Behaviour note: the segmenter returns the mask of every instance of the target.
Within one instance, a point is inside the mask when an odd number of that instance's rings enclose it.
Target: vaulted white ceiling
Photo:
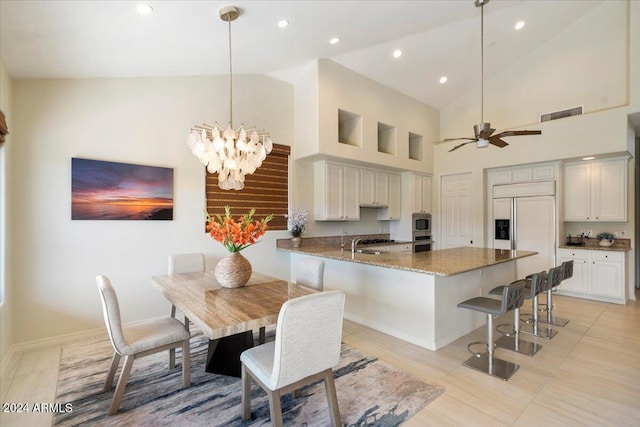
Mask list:
[[[221,7],[232,4],[242,9],[240,18],[232,24],[233,58],[234,74],[272,74],[318,58],[329,58],[355,71],[437,108],[442,107],[480,84],[480,8],[475,7],[473,0],[421,1],[145,1],[38,1],[0,0],[0,60],[13,78],[73,78],[178,76],[224,74],[228,72],[228,27],[217,15]],[[549,1],[517,0],[492,0],[485,8],[485,79],[547,41],[571,23],[600,5],[602,1],[567,0]],[[138,15],[136,5],[141,2],[150,4],[155,11],[147,16]],[[513,27],[517,20],[527,21],[524,29],[516,32]],[[288,28],[278,28],[279,19],[289,20]],[[397,60],[391,56],[394,49],[401,49],[403,53]],[[335,45],[328,44],[330,37],[340,37],[341,42]],[[449,77],[446,85],[437,82],[442,75]]]

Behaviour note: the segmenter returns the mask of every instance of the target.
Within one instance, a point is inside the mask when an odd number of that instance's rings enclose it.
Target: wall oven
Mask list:
[[[413,238],[414,239],[413,244],[413,252],[417,253],[420,252],[431,251],[433,242],[430,234],[420,233],[414,233]]]
[[[431,214],[421,213],[414,213],[412,216],[412,222],[413,252],[417,253],[420,252],[431,251],[433,242],[431,238]]]
[[[424,233],[431,234],[431,214],[423,213],[414,213],[412,216],[413,229],[413,233]]]

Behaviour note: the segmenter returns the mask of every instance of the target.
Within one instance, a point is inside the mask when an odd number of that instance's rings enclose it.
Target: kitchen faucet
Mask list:
[[[359,237],[355,237],[352,241],[351,248],[352,255],[356,254],[355,253],[356,247],[358,243],[362,238],[363,237],[357,236]]]

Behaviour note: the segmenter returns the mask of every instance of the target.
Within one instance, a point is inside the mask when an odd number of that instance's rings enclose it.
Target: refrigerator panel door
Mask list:
[[[556,245],[555,238],[555,198],[550,196],[541,196],[537,197],[524,197],[515,199],[516,225],[516,250],[523,250],[538,251],[537,255],[517,260],[517,277],[522,278],[529,274],[541,271],[546,271],[555,266],[555,249]]]
[[[513,231],[513,223],[511,215],[512,211],[512,207],[513,199],[509,198],[504,198],[500,199],[494,199],[493,202],[494,222],[493,223],[495,228],[495,221],[497,219],[506,219],[510,220],[511,236]],[[501,240],[495,239],[495,229],[492,232],[494,244],[494,249],[505,249],[509,250],[512,249],[511,240]]]

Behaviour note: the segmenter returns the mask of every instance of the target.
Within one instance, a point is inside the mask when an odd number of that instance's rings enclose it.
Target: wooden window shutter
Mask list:
[[[224,206],[229,206],[234,217],[247,213],[254,207],[256,211],[254,218],[261,220],[270,214],[275,216],[269,224],[269,230],[287,230],[287,221],[284,215],[288,214],[288,171],[290,147],[285,145],[274,144],[272,151],[254,173],[245,176],[245,186],[241,191],[231,190],[221,190],[218,185],[218,175],[207,173],[206,178],[206,189],[207,211],[210,215],[224,214]]]

